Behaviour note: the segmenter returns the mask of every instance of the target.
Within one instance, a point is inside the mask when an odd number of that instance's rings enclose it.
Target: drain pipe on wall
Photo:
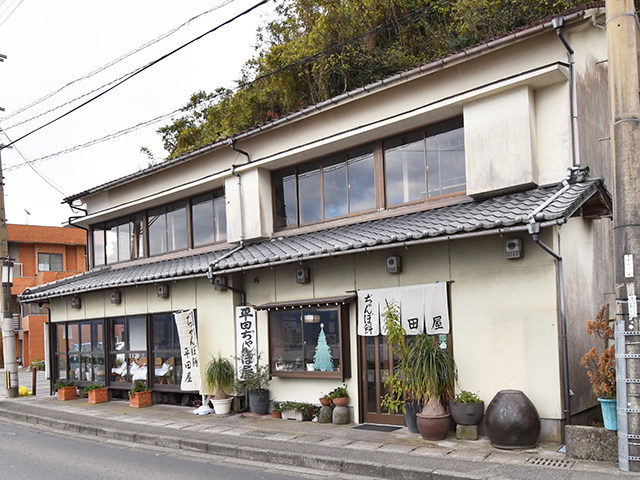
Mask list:
[[[538,245],[556,260],[558,274],[560,305],[561,329],[562,351],[562,358],[564,381],[564,411],[567,425],[571,425],[571,415],[570,398],[571,394],[569,384],[569,370],[568,349],[567,334],[566,307],[564,287],[563,258],[540,240],[539,236],[541,228],[539,222],[535,221],[533,213],[530,216],[531,220],[528,226],[528,230],[531,235],[534,242]]]
[[[580,166],[579,134],[578,133],[577,93],[574,51],[569,44],[563,35],[564,21],[563,15],[552,19],[552,26],[556,31],[557,35],[562,42],[569,55],[570,83],[571,109],[572,124],[573,162],[573,166],[576,167]]]

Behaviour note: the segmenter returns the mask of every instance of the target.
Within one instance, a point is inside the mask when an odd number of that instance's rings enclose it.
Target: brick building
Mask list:
[[[27,365],[36,359],[45,360],[45,324],[48,320],[47,309],[36,303],[21,305],[17,302],[17,295],[21,294],[26,288],[41,285],[74,275],[86,270],[86,232],[81,229],[69,227],[55,227],[7,224],[7,233],[10,257],[14,262],[14,280],[12,290],[12,301],[16,334],[16,351],[22,365]]]

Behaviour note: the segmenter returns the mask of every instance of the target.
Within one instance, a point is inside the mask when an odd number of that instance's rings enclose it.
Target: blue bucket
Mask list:
[[[601,406],[605,429],[613,431],[617,431],[617,406],[616,399],[610,399],[598,398]]]

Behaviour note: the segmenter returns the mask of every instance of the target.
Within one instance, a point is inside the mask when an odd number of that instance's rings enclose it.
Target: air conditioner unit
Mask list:
[[[81,305],[81,299],[78,297],[72,297],[71,300],[71,308],[78,309],[80,309]]]
[[[386,272],[392,274],[396,274],[401,273],[402,269],[401,261],[401,257],[396,255],[397,256],[390,256],[386,258],[386,262],[385,266],[386,268]]]
[[[511,239],[506,241],[505,246],[505,258],[510,259],[517,259],[523,257],[523,252],[522,243],[520,239]]]
[[[309,269],[307,268],[300,268],[296,270],[296,282],[299,284],[306,284],[310,282]]]
[[[110,295],[110,303],[115,304],[120,304],[121,302],[121,293],[119,292],[112,292]]]
[[[168,285],[158,285],[157,288],[157,294],[158,298],[168,298],[169,296],[169,289]]]
[[[227,291],[226,287],[227,283],[226,278],[225,276],[216,276],[213,283],[214,285],[214,290],[219,291]]]

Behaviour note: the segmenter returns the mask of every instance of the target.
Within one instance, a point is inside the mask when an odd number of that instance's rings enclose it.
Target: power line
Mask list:
[[[261,0],[261,1],[243,12],[202,34],[168,53],[140,68],[136,70],[111,87],[72,109],[39,127],[30,131],[2,148],[6,148],[13,145],[27,137],[69,115],[104,95],[135,76],[179,51],[204,37],[233,22],[268,2],[270,0]]]
[[[20,1],[16,7],[4,18],[0,24],[0,27],[8,20],[17,9],[23,2],[25,0],[20,0]],[[1,16],[5,13],[8,8],[14,3],[12,1],[12,3],[8,5],[6,9],[0,15]]]
[[[167,38],[195,20],[205,15],[215,11],[231,3],[236,0],[226,0],[211,9],[193,17],[180,25],[154,39],[149,41],[126,54],[77,79],[72,81],[37,100],[9,114],[0,120],[1,123],[39,104],[64,90],[74,84],[87,79],[113,66],[131,56]],[[23,121],[5,128],[7,130],[23,124],[47,114],[85,97],[110,85],[123,78],[121,77],[61,105]]]

